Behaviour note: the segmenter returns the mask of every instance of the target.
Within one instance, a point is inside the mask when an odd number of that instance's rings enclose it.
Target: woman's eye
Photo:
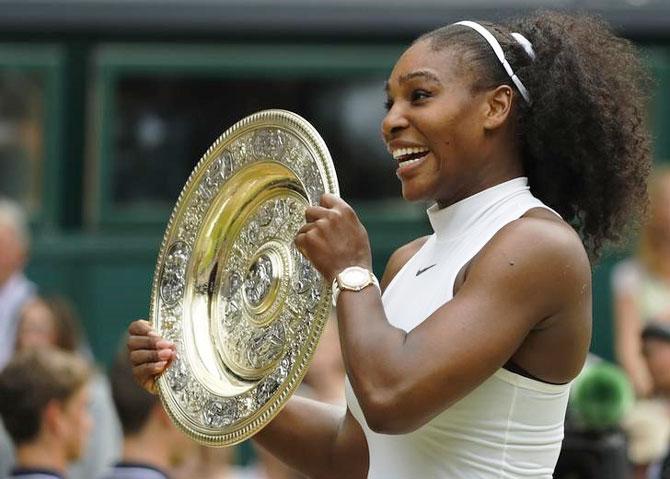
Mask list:
[[[431,96],[430,92],[423,90],[413,90],[411,94],[411,101],[414,102],[420,101],[430,97]]]
[[[393,104],[393,99],[392,101],[389,97],[384,103],[385,110],[388,111],[392,108]]]

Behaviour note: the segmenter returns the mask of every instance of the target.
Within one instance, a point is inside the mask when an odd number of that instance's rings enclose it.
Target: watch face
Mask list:
[[[343,272],[342,276],[343,282],[345,286],[354,287],[358,287],[365,284],[369,282],[369,273],[365,269],[361,268],[349,268]]]

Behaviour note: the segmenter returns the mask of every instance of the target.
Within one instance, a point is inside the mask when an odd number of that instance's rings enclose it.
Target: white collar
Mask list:
[[[503,199],[522,191],[529,191],[528,181],[527,177],[517,177],[484,190],[463,199],[445,208],[439,208],[437,204],[432,205],[427,211],[431,225],[439,241],[453,239],[463,234],[491,207]]]

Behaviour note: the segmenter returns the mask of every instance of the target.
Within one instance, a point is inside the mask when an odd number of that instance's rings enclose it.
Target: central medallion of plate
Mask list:
[[[299,255],[293,244],[293,238],[304,221],[304,211],[308,201],[299,195],[283,188],[279,188],[260,201],[236,237],[231,247],[224,255],[221,263],[227,265],[219,296],[221,300],[217,324],[217,338],[221,359],[229,370],[242,379],[257,379],[274,367],[286,351],[286,331],[291,329],[291,322],[282,313],[284,305],[300,307],[300,298],[291,298],[295,291],[291,286],[291,278],[300,279],[302,262],[293,260]],[[247,272],[242,276],[239,271]]]

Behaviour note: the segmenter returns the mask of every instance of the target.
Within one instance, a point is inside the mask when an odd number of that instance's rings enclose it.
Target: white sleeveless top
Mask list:
[[[348,380],[346,384],[347,403],[353,415],[363,428],[369,448],[369,479],[436,479],[551,478],[558,457],[563,436],[563,426],[569,393],[569,385],[554,385],[524,377],[501,368],[469,394],[417,430],[404,435],[389,435],[374,433],[368,426]],[[502,227],[536,207],[548,208],[531,194],[525,178],[516,178],[478,193],[444,209],[433,206],[427,212],[435,232],[398,273],[385,290],[382,300],[389,323],[408,332],[452,298],[453,286],[458,272]]]

